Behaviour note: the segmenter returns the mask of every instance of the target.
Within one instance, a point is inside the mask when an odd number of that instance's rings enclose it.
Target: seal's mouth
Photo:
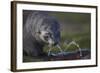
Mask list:
[[[57,46],[58,43],[56,42],[52,43],[48,43],[49,47],[56,46]]]
[[[52,45],[55,46],[59,43],[56,42]]]

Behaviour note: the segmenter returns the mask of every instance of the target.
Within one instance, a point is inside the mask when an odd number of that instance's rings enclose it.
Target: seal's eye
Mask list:
[[[47,42],[49,38],[49,36],[44,36],[44,38]]]

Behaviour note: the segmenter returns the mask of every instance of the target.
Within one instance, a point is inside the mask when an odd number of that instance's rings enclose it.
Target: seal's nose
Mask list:
[[[53,45],[54,45],[54,46],[58,44],[56,41]]]

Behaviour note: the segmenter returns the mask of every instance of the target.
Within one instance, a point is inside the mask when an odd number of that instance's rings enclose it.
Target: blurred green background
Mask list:
[[[69,52],[67,51],[72,51],[77,50],[77,47],[75,45],[71,45],[68,49],[67,46],[63,43],[67,41],[69,43],[72,41],[74,41],[79,45],[81,49],[89,49],[90,51],[91,47],[91,39],[90,41],[91,37],[91,31],[90,33],[91,29],[90,26],[91,28],[91,14],[89,13],[78,13],[72,12],[74,13],[70,12],[48,12],[48,14],[55,17],[60,24],[61,29],[60,27],[61,33],[61,47],[63,50]],[[59,49],[53,49],[52,52],[60,51],[59,50]],[[48,52],[46,51],[48,51],[47,47],[43,49],[45,50],[44,51]]]

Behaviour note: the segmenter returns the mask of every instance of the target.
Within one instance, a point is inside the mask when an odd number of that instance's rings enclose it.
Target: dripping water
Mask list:
[[[80,56],[82,56],[82,51],[79,45],[80,44],[78,44],[74,41],[70,42],[68,45],[67,43],[67,48],[71,46],[71,45],[75,45],[78,49],[80,53]]]
[[[59,46],[61,45],[56,45],[56,46],[60,51],[60,52],[63,56],[63,51],[61,47]],[[52,47],[49,47],[48,56],[50,56],[51,55],[51,53]],[[52,54],[53,55],[54,55],[56,54]]]
[[[82,56],[82,51],[79,45],[80,44],[78,44],[74,41],[70,42],[69,44],[65,43],[63,43],[67,45],[67,49],[66,47],[67,50],[69,46],[70,48],[71,45],[75,45],[78,49],[80,53],[81,58]],[[62,47],[61,49],[60,45],[56,45],[56,46],[60,51],[60,53],[57,53],[63,55],[67,53],[63,52]],[[49,47],[48,56],[50,56],[51,54],[52,47]],[[58,54],[54,54],[52,55],[57,55]]]
[[[63,55],[63,51],[61,47],[59,46],[61,45],[57,45],[56,44],[57,48],[59,48],[61,54]]]

